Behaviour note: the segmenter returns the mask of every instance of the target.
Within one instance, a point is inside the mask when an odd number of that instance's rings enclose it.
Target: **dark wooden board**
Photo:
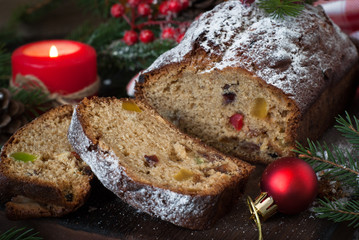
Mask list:
[[[20,221],[9,221],[6,217],[2,206],[0,212],[0,232],[15,226],[20,227],[26,226],[40,232],[40,236],[47,240],[80,239],[96,240],[111,239],[124,239],[128,240],[137,239],[186,239],[191,240],[230,239],[258,239],[258,232],[253,222],[249,219],[250,215],[245,199],[248,195],[254,198],[260,193],[258,182],[265,166],[257,166],[256,171],[251,176],[242,196],[227,215],[218,221],[214,227],[208,230],[200,231],[194,231],[178,227],[138,211],[120,200],[114,194],[103,188],[99,182],[95,181],[92,193],[86,204],[76,212],[61,218],[36,219]],[[337,224],[329,221],[316,218],[312,212],[306,211],[297,215],[289,216],[278,213],[262,224],[264,239],[303,239],[308,240],[353,239],[353,229],[347,227],[343,224]],[[336,130],[333,128],[328,130],[323,138],[326,142],[346,147],[347,143],[341,138]],[[358,93],[349,111],[358,116],[359,108],[359,98]]]

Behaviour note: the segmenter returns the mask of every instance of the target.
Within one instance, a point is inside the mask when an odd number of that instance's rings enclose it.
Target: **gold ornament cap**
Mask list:
[[[247,204],[248,204],[251,215],[250,219],[254,221],[258,228],[259,240],[263,240],[261,225],[260,218],[261,217],[264,221],[276,213],[278,207],[274,202],[273,197],[269,196],[267,192],[261,192],[261,194],[256,198],[254,202],[253,201],[249,195],[247,198]]]
[[[267,192],[261,192],[261,194],[256,198],[254,202],[252,200],[249,196],[247,201],[252,215],[251,218],[253,219],[255,218],[255,214],[257,214],[265,221],[277,212],[278,207],[271,196],[269,196]]]

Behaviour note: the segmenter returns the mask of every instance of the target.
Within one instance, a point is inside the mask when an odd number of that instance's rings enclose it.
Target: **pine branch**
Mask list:
[[[107,49],[102,53],[112,58],[112,60],[116,61],[118,68],[126,68],[130,70],[143,69],[147,68],[157,57],[166,51],[172,48],[176,45],[175,41],[158,39],[150,43],[145,44],[141,42],[131,46],[126,45],[123,41],[118,41],[114,43]]]
[[[359,226],[359,201],[351,200],[344,204],[338,201],[331,201],[327,199],[323,200],[320,199],[318,200],[321,205],[321,206],[314,209],[314,211],[318,213],[317,217],[322,218],[326,218],[335,222],[340,222],[347,221],[351,222],[347,225],[349,226],[353,226],[355,228]]]
[[[256,2],[259,8],[261,8],[267,12],[272,17],[276,19],[280,18],[282,19],[286,16],[290,16],[294,17],[298,16],[303,9],[304,9],[304,5],[302,1],[294,0],[257,0]]]
[[[26,230],[26,228],[22,228],[16,229],[17,228],[12,228],[10,229],[4,233],[3,232],[0,236],[0,240],[40,240],[44,238],[42,238],[37,236],[38,234],[39,233],[34,233],[30,234],[33,230],[34,229],[30,229]]]
[[[89,35],[87,41],[86,39],[86,43],[92,46],[97,50],[99,51],[104,49],[105,48],[115,40],[117,39],[121,39],[123,36],[125,30],[128,30],[128,25],[123,19],[122,21],[118,19],[110,19],[110,20],[100,25]]]
[[[24,104],[26,110],[25,115],[27,119],[31,120],[35,117],[37,117],[44,112],[48,110],[52,107],[51,102],[48,95],[44,93],[41,89],[35,88],[31,89],[18,89],[20,90],[10,89],[11,93],[12,91],[13,98],[14,100],[18,100]]]
[[[314,143],[308,139],[308,147],[304,147],[299,143],[297,143],[297,150],[294,151],[299,154],[299,157],[303,159],[313,166],[315,172],[320,172],[324,170],[327,175],[331,178],[341,182],[350,186],[356,187],[358,184],[356,177],[359,175],[359,167],[357,161],[355,161],[351,153],[347,151],[345,153],[337,147],[332,145],[332,151],[325,142],[323,145],[318,142]]]
[[[346,111],[346,118],[344,118],[341,116],[339,116],[336,120],[339,125],[337,125],[335,126],[337,130],[341,132],[344,137],[347,138],[349,143],[353,144],[353,146],[357,149],[359,149],[359,123],[358,119],[355,116],[353,117],[354,123],[348,113]]]

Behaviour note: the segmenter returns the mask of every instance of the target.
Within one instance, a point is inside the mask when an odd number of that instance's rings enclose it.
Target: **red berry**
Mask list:
[[[137,8],[137,11],[140,16],[147,16],[151,14],[151,9],[149,4],[145,3],[140,3]]]
[[[240,0],[242,4],[249,6],[256,0]]]
[[[175,30],[173,28],[169,27],[165,28],[164,28],[161,35],[162,39],[173,39],[175,34]]]
[[[189,7],[189,0],[181,0],[181,8],[184,9]]]
[[[131,7],[135,7],[140,4],[141,0],[127,0],[128,3]]]
[[[138,39],[138,35],[135,31],[131,30],[127,31],[126,31],[123,39],[126,44],[129,45],[129,46],[134,44],[137,43]]]
[[[162,15],[167,15],[169,11],[169,2],[167,1],[162,2],[159,6],[159,13]]]
[[[176,39],[177,43],[180,43],[182,40],[185,34],[186,33],[180,33],[182,34],[178,35]]]
[[[124,6],[118,3],[117,3],[113,5],[112,5],[111,9],[110,12],[111,10],[111,15],[116,18],[123,16],[125,12],[125,10]]]
[[[154,33],[150,30],[142,30],[140,33],[140,37],[139,37],[141,42],[146,43],[152,42],[154,39]]]
[[[238,129],[238,131],[242,129],[243,125],[243,117],[244,119],[243,115],[242,115],[238,113],[235,114],[230,117],[230,122],[237,131]]]
[[[180,0],[169,0],[168,6],[169,10],[170,11],[174,13],[177,13],[181,11],[182,7],[180,2],[178,1]]]

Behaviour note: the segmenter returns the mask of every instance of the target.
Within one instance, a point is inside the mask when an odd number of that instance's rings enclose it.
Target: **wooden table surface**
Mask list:
[[[259,182],[264,166],[258,166],[251,176],[242,196],[230,212],[216,223],[214,227],[208,230],[196,231],[181,228],[138,211],[129,206],[103,187],[99,182],[95,181],[92,193],[86,204],[76,212],[61,218],[36,219],[20,221],[10,221],[6,218],[2,205],[0,209],[0,231],[2,232],[12,227],[23,227],[34,228],[45,240],[85,239],[89,240],[120,239],[130,240],[135,239],[180,239],[193,240],[228,239],[258,239],[258,232],[253,222],[249,220],[250,214],[245,200],[248,195],[254,198],[259,194]],[[278,213],[262,224],[263,235],[266,240],[298,239],[311,240],[353,240],[354,229],[348,227],[344,224],[337,224],[333,222],[316,218],[312,212],[306,211],[297,215],[289,216]],[[346,142],[333,127],[332,128],[327,131],[322,140],[340,147],[351,149]],[[359,116],[359,93],[349,109],[350,113]]]

